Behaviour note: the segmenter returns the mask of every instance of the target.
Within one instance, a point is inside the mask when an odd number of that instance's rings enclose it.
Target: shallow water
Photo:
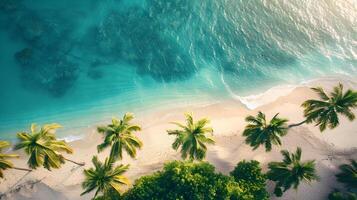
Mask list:
[[[39,124],[57,122],[67,127],[61,134],[70,135],[84,134],[73,130],[98,123],[104,119],[130,111],[135,112],[155,108],[161,108],[171,105],[187,105],[255,94],[280,84],[296,84],[314,78],[331,75],[357,76],[357,3],[353,0],[326,0],[322,1],[308,0],[254,0],[250,1],[238,0],[102,0],[53,1],[43,0],[0,0],[0,139],[12,139],[17,131],[24,130],[34,121]]]

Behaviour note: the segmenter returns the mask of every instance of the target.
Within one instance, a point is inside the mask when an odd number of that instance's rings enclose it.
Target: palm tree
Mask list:
[[[341,171],[340,173],[336,175],[338,181],[345,184],[348,189],[355,189],[356,191],[354,192],[357,192],[357,162],[356,160],[350,160],[351,164],[350,165],[346,164],[344,164],[339,167]]]
[[[28,169],[15,167],[11,161],[7,160],[9,158],[19,158],[19,156],[15,154],[9,154],[3,153],[3,150],[10,147],[10,143],[6,141],[0,141],[0,178],[3,178],[3,170],[10,169],[14,169],[18,170],[27,171],[29,172],[33,170]]]
[[[106,158],[104,163],[100,162],[96,156],[92,157],[92,161],[94,168],[84,170],[85,180],[82,184],[83,189],[85,190],[81,195],[88,193],[96,189],[95,195],[94,196],[94,200],[100,192],[104,195],[108,192],[115,191],[119,193],[122,185],[128,185],[129,183],[128,179],[125,176],[121,175],[129,169],[129,165],[121,165],[114,167],[113,159],[109,158],[110,159]]]
[[[288,130],[287,119],[278,118],[278,113],[268,122],[267,122],[265,114],[259,111],[257,117],[249,116],[245,119],[248,124],[245,128],[243,134],[246,138],[245,143],[251,145],[255,151],[260,145],[264,145],[267,152],[272,150],[272,145],[281,145],[281,137],[286,135]]]
[[[194,122],[191,114],[185,114],[186,118],[186,125],[175,122],[172,123],[176,125],[181,129],[177,130],[169,130],[166,132],[170,135],[174,135],[177,137],[172,145],[172,149],[178,150],[181,146],[181,155],[184,160],[189,156],[191,160],[195,159],[200,160],[204,159],[206,155],[207,148],[206,144],[215,144],[214,140],[206,134],[212,134],[214,130],[210,127],[207,127],[209,123],[209,119],[203,118],[196,122]]]
[[[105,126],[98,127],[97,129],[99,133],[103,133],[105,136],[103,143],[97,146],[98,152],[102,151],[109,146],[111,146],[110,159],[117,160],[123,158],[123,148],[130,157],[135,158],[136,156],[136,148],[141,149],[143,143],[132,133],[141,130],[141,126],[130,123],[134,116],[132,113],[126,113],[121,120],[114,118],[112,120],[112,124]]]
[[[280,151],[283,156],[283,162],[272,162],[268,164],[269,171],[267,173],[268,179],[276,182],[274,193],[278,196],[282,196],[283,193],[292,187],[295,189],[297,189],[301,181],[304,181],[310,183],[315,180],[319,179],[316,173],[315,166],[315,160],[311,160],[303,162],[301,162],[301,155],[302,153],[301,148],[298,147],[295,153],[290,153],[286,150]]]
[[[57,140],[55,133],[55,130],[61,127],[59,124],[47,124],[43,126],[39,131],[34,123],[31,126],[31,133],[24,132],[18,133],[17,136],[19,140],[18,144],[15,145],[15,150],[24,149],[25,153],[30,156],[28,162],[27,162],[30,168],[35,169],[40,166],[42,166],[49,170],[52,168],[58,168],[67,161],[74,163],[83,167],[84,163],[79,163],[71,160],[64,157],[60,152],[65,152],[70,154],[74,152],[64,140]]]
[[[305,108],[304,113],[306,120],[300,124],[305,123],[310,123],[314,122],[319,128],[321,132],[327,128],[333,129],[339,125],[339,121],[338,114],[344,115],[351,121],[355,119],[355,115],[351,109],[357,108],[357,91],[350,90],[350,89],[343,93],[343,86],[344,85],[340,84],[335,87],[329,96],[325,93],[323,89],[319,87],[311,89],[319,95],[321,100],[309,100],[305,101],[301,106]]]

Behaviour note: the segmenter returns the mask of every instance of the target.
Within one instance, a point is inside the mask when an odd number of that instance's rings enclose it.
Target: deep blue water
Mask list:
[[[83,134],[77,128],[92,125],[112,116],[121,114],[127,111],[139,112],[150,108],[160,108],[171,105],[183,105],[213,101],[231,98],[232,94],[242,96],[261,92],[276,85],[285,84],[295,84],[314,78],[331,75],[357,76],[357,4],[355,0],[285,0],[204,0],[60,0],[0,0],[0,139],[12,139],[17,131],[26,129],[31,122],[42,123],[57,122],[65,126],[65,134]]]

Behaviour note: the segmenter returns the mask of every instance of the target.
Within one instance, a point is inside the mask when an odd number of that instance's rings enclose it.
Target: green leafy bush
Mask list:
[[[134,186],[123,195],[123,199],[128,200],[199,200],[244,200],[267,199],[266,195],[256,196],[256,191],[265,190],[265,183],[262,190],[261,184],[254,185],[253,182],[245,180],[240,180],[236,182],[233,177],[224,175],[216,172],[214,166],[208,163],[202,162],[197,163],[193,162],[173,161],[165,165],[163,170],[150,175],[141,177],[135,182]]]
[[[266,175],[262,173],[262,170],[258,161],[252,160],[248,162],[249,161],[242,160],[244,161],[239,162],[235,168],[230,174],[239,185],[244,189],[244,193],[249,194],[254,198],[252,199],[268,199],[268,194],[265,188],[267,179]]]
[[[244,181],[253,182],[266,185],[265,184],[266,180],[266,175],[262,173],[262,170],[259,162],[255,160],[248,161],[242,160],[244,161],[239,162],[235,168],[230,174],[234,177],[235,181],[239,181],[244,180]]]
[[[214,167],[207,163],[198,163],[174,161],[165,165],[163,170],[147,176],[144,176],[137,180],[133,188],[128,191],[124,196],[124,199],[129,200],[147,200],[151,199],[154,200],[164,199],[168,200],[213,199],[225,199],[228,195],[229,191],[227,186],[229,182],[234,181],[231,179],[223,175],[214,173]]]

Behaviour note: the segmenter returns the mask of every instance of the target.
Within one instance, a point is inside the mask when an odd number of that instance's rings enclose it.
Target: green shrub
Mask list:
[[[243,188],[243,192],[253,197],[253,199],[268,199],[268,194],[265,187],[267,179],[266,175],[262,173],[262,170],[258,161],[252,160],[248,162],[249,161],[242,160],[244,161],[239,162],[235,168],[230,174],[239,185]]]
[[[144,176],[137,180],[132,188],[124,195],[124,199],[129,200],[159,200],[163,199],[168,200],[175,200],[218,199],[225,199],[229,194],[227,184],[233,180],[223,175],[214,173],[214,167],[207,163],[198,163],[174,161],[173,162],[166,164],[163,171],[160,171],[148,176]]]
[[[250,182],[253,182],[266,185],[265,184],[266,180],[266,175],[262,173],[262,170],[258,161],[254,160],[252,160],[248,162],[244,160],[240,162],[239,162],[235,168],[230,174],[234,177],[235,181],[239,181],[242,180]]]
[[[255,196],[257,191],[261,191],[260,184],[256,185],[249,181],[240,180],[236,182],[233,177],[223,175],[215,172],[215,168],[211,164],[204,162],[197,163],[193,162],[175,161],[165,164],[164,169],[151,175],[143,176],[136,181],[133,187],[123,194],[123,199],[128,200],[211,200],[243,200],[266,199],[268,197]]]

